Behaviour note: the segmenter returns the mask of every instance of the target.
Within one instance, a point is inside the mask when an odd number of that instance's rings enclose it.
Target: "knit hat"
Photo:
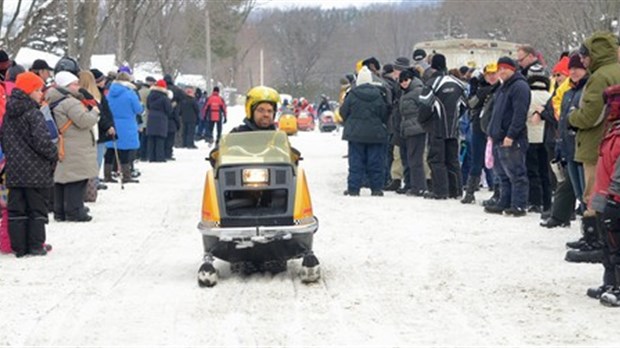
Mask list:
[[[150,82],[155,83],[157,81],[154,77],[150,76],[147,76],[145,79],[146,82]]]
[[[447,70],[446,57],[442,54],[434,54],[432,58],[431,64],[431,68],[440,71],[445,71]]]
[[[398,57],[395,61],[393,65],[394,65],[394,69],[397,70],[402,71],[408,69],[410,66],[410,61],[408,58],[404,57]]]
[[[461,76],[465,76],[470,70],[471,69],[467,66],[462,66],[458,69]]]
[[[497,63],[498,67],[498,69],[503,68],[509,69],[513,71],[517,70],[517,65],[514,60],[509,57],[505,56],[504,56],[500,58],[499,58]]]
[[[377,58],[373,57],[371,57],[366,59],[365,59],[362,64],[363,66],[367,66],[370,70],[370,65],[374,65],[377,71],[381,69],[381,66]]]
[[[384,75],[393,73],[394,69],[394,65],[388,63],[383,66],[383,73]]]
[[[550,86],[550,80],[545,71],[543,66],[540,64],[534,64],[529,68],[527,76],[528,83],[532,89],[548,90]]]
[[[360,70],[357,77],[356,81],[356,85],[359,86],[364,84],[368,84],[372,82],[372,72],[365,66],[363,66]]]
[[[154,84],[157,86],[163,88],[167,88],[167,84],[165,80],[161,79],[160,80],[156,80],[158,81]]]
[[[418,62],[425,58],[427,55],[424,49],[417,49],[415,50],[414,51],[412,57],[414,61]]]
[[[30,94],[36,90],[43,88],[44,82],[38,75],[32,72],[25,72],[17,75],[16,83],[15,87],[21,90],[27,94]]]
[[[120,66],[117,72],[120,73],[124,72],[130,75],[132,75],[132,70],[129,66],[125,65],[121,66]]]
[[[574,55],[570,56],[568,64],[568,69],[575,68],[577,68],[586,69],[582,62],[580,57],[579,54],[572,54]]]
[[[90,69],[90,71],[93,75],[94,78],[97,83],[100,82],[105,79],[105,76],[100,70],[96,69]]]
[[[406,69],[401,72],[399,76],[399,83],[407,80],[411,80],[414,78],[414,74],[412,70]]]
[[[79,81],[78,77],[71,73],[67,71],[60,71],[55,75],[54,80],[57,85],[61,87],[66,87],[71,84]]]
[[[554,67],[552,71],[552,75],[561,74],[567,77],[569,74],[569,57],[563,57]],[[580,62],[580,60],[577,54],[577,58]]]

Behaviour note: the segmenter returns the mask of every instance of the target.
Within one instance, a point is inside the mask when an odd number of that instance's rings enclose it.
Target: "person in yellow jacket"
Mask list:
[[[552,104],[556,120],[559,120],[562,99],[565,92],[571,88],[570,84],[570,80],[568,79],[569,73],[568,65],[569,61],[569,57],[563,57],[554,67],[552,73],[553,81],[551,85],[550,92],[552,96]]]

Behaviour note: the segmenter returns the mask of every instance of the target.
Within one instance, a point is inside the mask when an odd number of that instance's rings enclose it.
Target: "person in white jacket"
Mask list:
[[[531,89],[531,101],[528,113],[527,126],[527,132],[529,144],[526,157],[526,161],[527,173],[529,181],[529,212],[539,213],[550,209],[551,205],[552,190],[551,189],[549,157],[544,144],[544,123],[537,109],[546,104],[551,96],[549,90],[550,81],[544,72],[543,67],[538,64],[530,68],[527,78]]]

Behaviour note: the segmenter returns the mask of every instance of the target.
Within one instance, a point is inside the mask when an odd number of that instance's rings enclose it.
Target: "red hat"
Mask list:
[[[565,76],[569,76],[569,64],[570,58],[568,57],[563,57],[554,67],[552,73],[553,75],[557,74],[561,74]]]
[[[161,79],[159,80],[154,84],[157,86],[163,88],[167,88],[167,83],[165,82],[166,81]]]
[[[44,86],[44,82],[39,76],[32,72],[25,72],[18,75],[16,79],[16,85],[15,87],[21,90],[27,94],[30,94],[36,90],[40,89]]]

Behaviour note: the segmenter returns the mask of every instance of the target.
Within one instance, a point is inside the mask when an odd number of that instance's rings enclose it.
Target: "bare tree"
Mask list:
[[[116,24],[117,32],[117,40],[118,44],[116,52],[116,63],[120,65],[127,61],[132,66],[135,59],[135,53],[138,47],[143,30],[148,27],[152,20],[160,18],[158,15],[164,10],[164,7],[170,2],[164,1],[136,0],[130,1],[122,1],[120,6],[118,6],[118,12]],[[180,7],[183,4],[179,1],[176,5]]]
[[[153,46],[153,51],[155,54],[164,74],[177,75],[180,66],[188,54],[186,48],[191,36],[183,28],[179,21],[182,21],[182,12],[184,5],[173,0],[151,0],[163,9],[154,14],[155,17],[153,22],[145,33],[147,37]],[[181,30],[169,30],[175,27]]]
[[[48,8],[59,0],[32,0],[29,5],[22,19],[18,20],[22,11],[22,6],[26,3],[22,0],[17,0],[15,11],[6,27],[4,37],[1,39],[3,48],[10,52],[16,53],[15,51],[22,47],[29,37],[31,31],[44,16]],[[4,11],[4,1],[0,1],[0,23],[2,23]]]
[[[327,50],[331,49],[332,45],[331,39],[338,23],[337,10],[322,11],[317,8],[301,8],[287,12],[275,11],[262,23],[265,27],[264,36],[270,39],[270,49],[276,54],[272,56],[273,63],[279,67],[281,71],[279,78],[280,83],[295,91],[307,90],[311,88],[311,76],[322,54]]]

